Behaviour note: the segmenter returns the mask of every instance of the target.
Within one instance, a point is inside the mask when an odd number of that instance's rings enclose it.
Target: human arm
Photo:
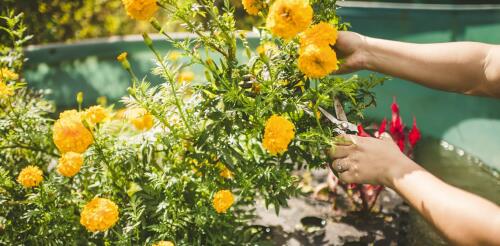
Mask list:
[[[335,159],[333,166],[336,170],[340,164],[345,171],[339,174],[341,180],[348,183],[367,183],[384,185],[396,191],[450,242],[457,245],[500,245],[500,207],[480,197],[447,184],[425,170],[404,155],[389,137],[383,140],[379,139],[354,136],[346,136],[352,139],[353,145],[336,146],[335,151],[330,151],[330,157]]]
[[[346,73],[366,69],[405,79],[432,88],[465,94],[496,97],[500,97],[500,45],[492,45],[474,42],[461,42],[426,44],[419,44],[399,42],[368,37],[352,32],[340,31],[335,48],[340,57],[346,59],[337,73]]]

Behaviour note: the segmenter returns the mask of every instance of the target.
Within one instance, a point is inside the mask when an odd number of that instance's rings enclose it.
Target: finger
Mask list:
[[[342,158],[340,159],[336,159],[336,160],[332,162],[332,168],[338,173],[342,173],[350,170],[350,166],[349,161],[347,158]]]
[[[385,141],[393,141],[393,140],[389,133],[385,132],[384,132],[380,135],[380,139],[384,140]]]
[[[345,171],[347,172],[339,173],[339,178],[342,182],[347,183],[355,183],[354,180],[354,173],[350,171]]]
[[[336,140],[335,143],[336,146],[344,146],[355,145],[358,141],[358,137],[354,135],[347,134],[343,134],[338,136],[334,139]]]
[[[355,145],[349,145],[347,146],[335,146],[329,149],[328,148],[327,154],[330,159],[335,160],[333,159],[344,158],[346,157],[355,150]]]

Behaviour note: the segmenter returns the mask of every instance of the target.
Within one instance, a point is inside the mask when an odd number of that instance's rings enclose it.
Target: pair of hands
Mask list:
[[[333,162],[333,167],[339,174],[339,178],[343,181],[347,183],[377,184],[392,187],[394,179],[403,174],[404,170],[411,166],[413,162],[401,152],[390,136],[383,134],[380,139],[368,137],[361,137],[353,135],[345,135],[344,137],[354,143],[349,145],[338,145],[328,153]],[[357,33],[345,31],[341,31],[334,47],[339,57],[344,60],[340,68],[336,73],[339,74],[349,73],[364,69],[369,69],[368,58],[370,56],[366,37]]]

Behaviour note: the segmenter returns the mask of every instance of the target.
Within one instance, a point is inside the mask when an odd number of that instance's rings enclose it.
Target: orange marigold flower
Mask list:
[[[88,203],[84,207],[81,213],[80,222],[88,231],[93,232],[103,232],[107,230],[113,226],[118,220],[119,214],[118,210],[118,206],[112,201],[108,199],[104,198],[95,197]]]
[[[224,213],[231,207],[234,202],[234,198],[232,193],[228,190],[220,190],[214,195],[213,202],[213,206],[217,213]]]
[[[284,153],[288,148],[288,146],[292,139],[294,138],[295,134],[294,124],[285,118],[281,116],[276,115],[272,115],[267,121],[265,127],[263,142],[263,147],[267,150],[273,155]]]
[[[160,241],[155,244],[152,245],[154,246],[175,246],[174,243],[173,243],[170,241]]]
[[[109,119],[109,114],[107,110],[101,106],[100,105],[94,106],[93,106],[89,108],[85,111],[84,116],[87,121],[90,125],[93,125],[104,122],[108,117]]]
[[[116,59],[120,62],[122,62],[126,60],[128,55],[128,53],[126,52],[122,52],[122,53],[118,55]]]
[[[269,10],[269,14],[266,21],[266,27],[275,35],[286,39],[290,39],[294,37],[299,33],[303,31],[311,24],[313,15],[313,9],[309,4],[309,0],[276,0],[271,6]]]
[[[262,8],[260,0],[242,0],[242,3],[244,8],[248,14],[252,15],[256,15],[259,13],[261,6]]]
[[[308,45],[313,44],[320,46],[324,46],[333,45],[336,43],[337,35],[337,29],[332,25],[325,22],[321,22],[308,28],[307,30],[300,34],[300,43],[303,48]]]
[[[338,68],[336,53],[328,46],[321,46],[310,44],[300,49],[298,63],[299,70],[303,72],[307,77],[312,78],[322,78],[337,70]]]
[[[61,113],[59,119],[54,123],[53,130],[53,140],[56,146],[61,153],[69,152],[73,152],[82,153],[93,143],[93,138],[91,132],[86,128],[82,122],[81,118],[81,114],[75,110],[68,110]]]
[[[30,165],[21,170],[17,178],[17,180],[20,184],[26,188],[29,188],[38,186],[43,180],[43,173],[41,169],[36,166],[34,166]]]
[[[59,160],[59,163],[57,167],[57,171],[62,175],[66,177],[71,177],[77,174],[80,170],[84,160],[82,154],[73,152],[65,152]]]
[[[19,75],[15,72],[7,68],[1,68],[0,71],[0,81],[4,80],[5,79],[6,81],[17,80],[19,79]]]
[[[135,108],[131,109],[128,109],[125,113],[126,118],[139,130],[149,130],[153,125],[153,117],[146,109],[140,108]]]
[[[158,6],[156,0],[122,0],[126,10],[127,14],[134,19],[139,20],[148,20],[157,12],[158,8]]]

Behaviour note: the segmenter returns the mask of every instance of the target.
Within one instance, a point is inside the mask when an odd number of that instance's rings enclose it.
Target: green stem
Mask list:
[[[194,132],[187,120],[184,113],[182,109],[182,104],[178,98],[174,83],[175,83],[174,79],[172,76],[168,71],[163,60],[159,54],[154,48],[152,44],[147,46],[149,46],[149,47],[153,52],[158,62],[159,62],[168,81],[170,86],[171,92],[173,95],[177,109],[178,109],[179,113],[184,124],[192,136],[193,134],[194,136]]]

